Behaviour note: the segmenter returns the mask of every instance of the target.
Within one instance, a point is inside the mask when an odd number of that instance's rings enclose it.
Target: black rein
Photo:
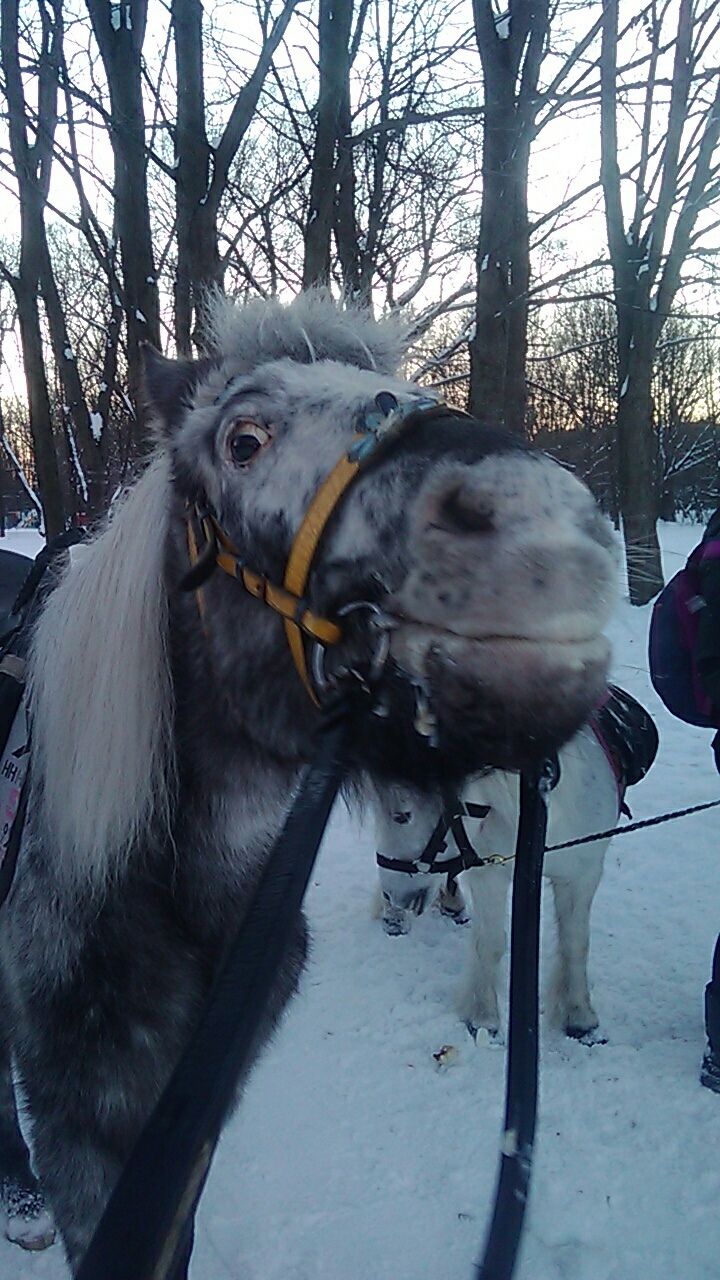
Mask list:
[[[223,1122],[249,1067],[265,1009],[310,877],[322,836],[346,768],[347,750],[356,706],[346,694],[324,716],[315,756],[269,858],[252,903],[212,989],[198,1026],[176,1069],[142,1133],[112,1195],[75,1279],[81,1280],[184,1280],[192,1246],[193,1219]]]

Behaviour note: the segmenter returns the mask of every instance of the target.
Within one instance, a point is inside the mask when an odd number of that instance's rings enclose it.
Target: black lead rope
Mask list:
[[[346,768],[350,730],[356,708],[348,695],[325,715],[316,755],[269,858],[251,906],[215,982],[197,1028],[174,1073],[142,1133],[112,1195],[77,1274],[76,1280],[184,1280],[192,1247],[194,1211],[203,1188],[222,1125],[252,1058],[265,1009],[309,880],[322,836]]]
[[[511,1280],[520,1242],[531,1175],[537,1104],[538,1074],[538,975],[541,883],[547,820],[546,796],[549,785],[549,765],[547,761],[534,775],[522,773],[520,783],[520,812],[513,883],[509,1027],[507,1069],[505,1121],[495,1203],[482,1261],[476,1267],[475,1280]]]

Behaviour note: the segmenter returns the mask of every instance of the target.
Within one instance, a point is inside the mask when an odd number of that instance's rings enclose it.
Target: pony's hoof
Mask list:
[[[11,1242],[28,1251],[41,1251],[52,1245],[55,1239],[56,1232],[54,1223],[47,1210],[42,1210],[36,1217],[28,1218],[21,1216],[8,1217],[5,1232],[6,1238]]]
[[[465,1024],[468,1032],[473,1039],[476,1045],[480,1048],[485,1048],[502,1047],[504,1043],[504,1038],[500,1029],[479,1026],[469,1020]]]
[[[607,1038],[603,1036],[596,1026],[590,1029],[572,1025],[565,1028],[565,1033],[567,1037],[575,1040],[588,1047],[605,1044],[607,1043]]]
[[[439,910],[441,915],[457,926],[464,926],[470,924],[470,915],[463,909],[458,911],[454,911],[440,905]]]
[[[6,1216],[5,1236],[10,1241],[29,1251],[40,1251],[50,1246],[55,1238],[55,1226],[51,1216],[46,1209],[42,1195],[39,1191],[22,1185],[10,1179],[5,1179],[2,1184],[1,1197]]]
[[[392,919],[383,918],[383,926],[384,930],[388,936],[402,936],[409,933],[410,926],[407,919],[403,919],[391,918]]]
[[[720,1094],[720,1060],[709,1048],[703,1059],[700,1076],[700,1081],[702,1085],[716,1093]]]

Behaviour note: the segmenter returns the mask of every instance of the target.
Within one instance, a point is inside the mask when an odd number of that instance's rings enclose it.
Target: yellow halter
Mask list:
[[[247,566],[214,515],[196,506],[195,514],[205,538],[205,547],[199,552],[192,519],[188,519],[188,543],[191,568],[182,585],[184,589],[195,589],[202,619],[206,616],[200,585],[216,565],[239,582],[250,593],[282,616],[288,644],[301,681],[314,704],[320,706],[309,676],[303,635],[325,646],[336,645],[344,634],[338,624],[313,612],[305,603],[304,594],[315,555],[328,522],[342,497],[358,474],[376,454],[379,446],[406,428],[409,422],[439,411],[466,416],[459,411],[449,410],[439,401],[424,398],[404,405],[398,405],[388,413],[366,414],[366,426],[332,470],[309,505],[290,551],[282,588]]]

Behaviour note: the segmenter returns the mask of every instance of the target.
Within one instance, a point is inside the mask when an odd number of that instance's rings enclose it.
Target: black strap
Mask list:
[[[485,1244],[484,1254],[475,1271],[475,1280],[512,1280],[522,1231],[531,1175],[537,1107],[538,1068],[538,973],[541,885],[547,818],[546,802],[551,766],[546,762],[536,773],[520,775],[520,813],[513,884],[509,1023],[504,1133],[494,1208]]]

